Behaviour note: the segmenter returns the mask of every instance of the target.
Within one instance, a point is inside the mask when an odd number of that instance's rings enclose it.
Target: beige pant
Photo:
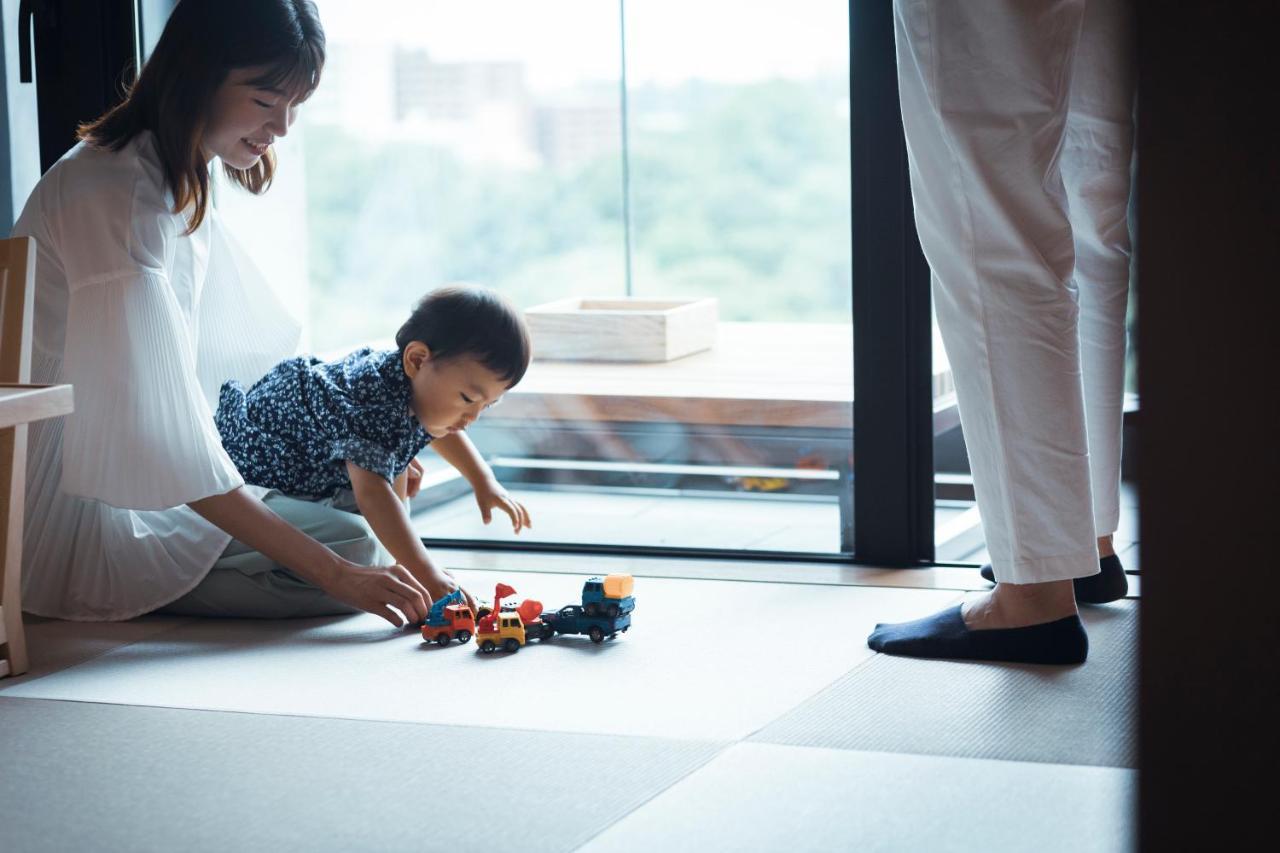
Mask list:
[[[961,419],[992,564],[998,580],[1025,584],[1086,576],[1099,571],[1095,537],[1115,532],[1119,516],[1120,449],[1130,248],[1127,215],[1133,142],[1133,83],[1130,8],[1123,0],[896,0],[896,27],[900,91],[918,232],[933,273],[937,319],[955,376]]]

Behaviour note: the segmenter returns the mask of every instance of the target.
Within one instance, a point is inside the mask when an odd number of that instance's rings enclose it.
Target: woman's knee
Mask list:
[[[370,565],[377,561],[380,549],[377,541],[363,516],[326,503],[272,493],[265,499],[269,508],[291,525],[332,550],[343,558],[362,565]]]
[[[366,520],[360,515],[339,511],[317,534],[315,538],[345,559],[360,565],[371,565],[376,561],[380,550],[378,541],[371,530]]]

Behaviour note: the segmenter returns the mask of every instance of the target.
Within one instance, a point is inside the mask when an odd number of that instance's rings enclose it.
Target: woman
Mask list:
[[[324,60],[324,34],[311,0],[181,0],[126,101],[81,131],[81,141],[40,179],[13,231],[38,242],[32,381],[74,384],[76,414],[31,429],[28,466],[23,589],[24,608],[39,615],[74,620],[122,620],[162,608],[175,613],[267,617],[367,611],[400,625],[392,605],[414,623],[426,617],[428,589],[401,566],[370,567],[379,552],[363,518],[329,507],[289,499],[246,485],[222,449],[209,408],[224,380],[253,380],[295,348],[299,332],[220,221],[210,199],[209,163],[219,158],[229,180],[258,195],[269,186],[275,166],[272,141],[286,134],[300,104],[317,87]],[[436,592],[457,584],[441,577]]]

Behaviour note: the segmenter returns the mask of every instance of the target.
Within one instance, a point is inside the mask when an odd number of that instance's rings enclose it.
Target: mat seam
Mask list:
[[[731,746],[739,742],[713,738],[705,739],[637,734],[528,728],[508,726],[475,725],[380,718],[336,716],[239,710],[218,708],[194,708],[164,705],[104,701],[100,699],[81,699],[25,696],[6,696],[0,692],[0,699],[40,702],[69,703],[106,706],[116,708],[133,708],[195,713],[228,714],[240,716],[361,723],[422,727],[466,729],[480,731],[507,731],[520,733],[625,739],[636,741],[662,741],[672,743],[713,745],[720,744]]]

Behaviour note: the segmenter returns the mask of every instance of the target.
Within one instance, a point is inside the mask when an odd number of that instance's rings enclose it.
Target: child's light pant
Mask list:
[[[896,0],[896,28],[900,90],[918,232],[933,273],[938,322],[955,377],[962,424],[994,572],[1001,582],[1032,583],[1088,576],[1099,572],[1095,537],[1113,532],[1118,524],[1126,310],[1130,254],[1128,225],[1133,103],[1129,7],[1123,0],[984,0]]]

